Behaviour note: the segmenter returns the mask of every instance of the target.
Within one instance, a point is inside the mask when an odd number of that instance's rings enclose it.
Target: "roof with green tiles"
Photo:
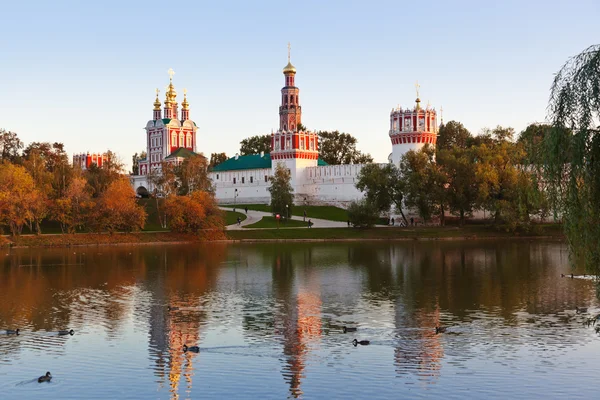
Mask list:
[[[187,158],[192,156],[196,156],[200,155],[188,149],[181,147],[176,150],[166,157],[166,159],[176,158],[180,157],[183,158]]]
[[[258,154],[239,156],[237,159],[233,157],[212,168],[213,172],[238,170],[257,169],[270,169],[272,165],[270,154],[267,153],[262,156]],[[328,165],[324,160],[318,159],[317,166],[324,166]]]

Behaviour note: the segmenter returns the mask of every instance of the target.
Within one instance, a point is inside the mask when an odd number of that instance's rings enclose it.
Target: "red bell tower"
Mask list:
[[[288,64],[284,67],[283,72],[285,76],[285,86],[281,89],[282,99],[281,105],[279,109],[280,121],[280,131],[296,131],[298,126],[301,125],[301,108],[299,100],[299,89],[295,85],[295,79],[296,69],[291,63],[290,51],[291,47],[288,42]]]

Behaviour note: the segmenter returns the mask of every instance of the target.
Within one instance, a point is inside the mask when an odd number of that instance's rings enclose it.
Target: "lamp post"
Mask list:
[[[289,207],[287,203],[286,206],[286,218],[288,219],[290,218],[289,213]]]
[[[234,194],[234,213],[236,209],[236,201],[238,194],[238,190],[236,187]]]

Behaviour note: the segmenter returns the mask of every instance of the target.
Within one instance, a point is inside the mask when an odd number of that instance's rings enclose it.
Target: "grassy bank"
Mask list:
[[[336,221],[346,222],[348,218],[346,210],[338,207],[330,206],[307,206],[297,205],[292,208],[292,215],[302,217],[306,210],[307,218],[322,219]],[[250,210],[260,211],[264,212],[271,213],[271,209],[269,205],[263,204],[239,204],[235,206],[236,210],[242,210],[247,207]],[[222,205],[222,207],[233,208],[234,206],[230,204],[226,205]]]
[[[558,225],[540,225],[532,232],[507,232],[491,226],[467,226],[462,228],[452,227],[427,227],[410,229],[406,228],[382,228],[360,229],[352,228],[278,229],[246,230],[228,231],[227,236],[233,240],[292,240],[296,239],[307,240],[313,239],[318,240],[334,240],[338,239],[359,240],[370,240],[374,239],[385,240],[410,239],[452,239],[503,238],[528,237],[549,237],[559,239],[563,238],[562,226]]]
[[[241,221],[243,221],[248,217],[244,214],[236,211],[237,212],[229,211],[225,211],[225,226],[230,225],[236,224],[237,222],[237,218],[239,217]]]

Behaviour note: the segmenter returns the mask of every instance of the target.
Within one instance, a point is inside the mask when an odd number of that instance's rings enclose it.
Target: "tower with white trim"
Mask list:
[[[438,127],[436,110],[428,106],[424,109],[420,106],[419,87],[418,83],[416,84],[417,92],[416,104],[414,108],[408,108],[404,109],[400,107],[393,109],[390,114],[390,127],[389,134],[392,144],[392,153],[390,156],[390,160],[394,165],[399,166],[402,156],[411,150],[418,151],[427,144],[434,146],[437,141]]]

